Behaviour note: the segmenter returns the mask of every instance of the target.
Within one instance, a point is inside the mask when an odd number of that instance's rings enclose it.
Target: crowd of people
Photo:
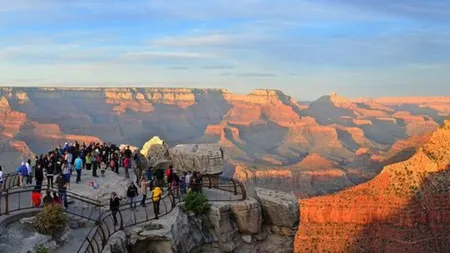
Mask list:
[[[129,146],[122,150],[117,146],[111,143],[93,143],[86,144],[75,141],[74,143],[65,143],[64,146],[59,146],[45,154],[35,157],[35,164],[31,166],[31,160],[23,161],[17,169],[19,177],[19,183],[21,187],[32,184],[34,174],[35,186],[32,195],[32,205],[37,207],[41,205],[42,192],[42,184],[45,177],[47,181],[47,190],[43,200],[44,205],[51,204],[59,204],[68,209],[67,191],[71,189],[72,174],[76,173],[75,183],[81,183],[83,171],[87,173],[92,172],[92,177],[98,177],[98,170],[103,171],[109,169],[119,175],[119,168],[123,166],[126,179],[130,177],[130,169],[134,168],[139,176],[136,182],[131,182],[126,193],[127,201],[132,209],[136,209],[137,204],[140,200],[141,206],[146,207],[147,196],[150,191],[156,218],[158,218],[160,201],[162,197],[164,187],[171,191],[175,197],[179,197],[191,191],[202,192],[203,175],[199,172],[185,172],[178,174],[172,164],[165,172],[161,165],[155,168],[151,166],[144,170],[137,150],[131,151]],[[110,208],[113,214],[115,223],[117,223],[116,214],[119,210],[120,200],[117,194],[112,192],[110,202]],[[58,194],[48,191],[57,187]],[[0,166],[0,183],[2,183],[2,170]],[[139,192],[143,197],[138,200]]]

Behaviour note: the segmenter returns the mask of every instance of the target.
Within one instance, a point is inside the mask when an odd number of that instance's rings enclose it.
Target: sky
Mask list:
[[[332,92],[351,97],[407,96],[428,95],[450,95],[450,1],[440,0],[227,0],[16,0],[0,0],[0,85],[18,86],[99,86],[225,88],[238,93],[247,93],[256,88],[279,89],[300,100],[311,100]]]

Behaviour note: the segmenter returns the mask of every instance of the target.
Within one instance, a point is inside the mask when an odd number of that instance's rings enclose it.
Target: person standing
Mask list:
[[[140,180],[139,183],[142,196],[143,194],[141,202],[141,206],[146,207],[146,203],[145,202],[147,194],[149,181],[147,180],[146,176],[142,175]]]
[[[160,188],[158,184],[153,190],[152,193],[152,199],[154,210],[155,215],[155,219],[158,219],[160,203],[161,197],[163,192],[161,188]]]
[[[20,186],[22,187],[24,186],[24,182],[28,177],[28,170],[25,164],[25,162],[22,162],[19,170],[19,176]]]
[[[131,166],[131,162],[130,157],[126,156],[123,163],[124,165],[125,170],[125,174],[126,178],[129,178],[129,170]]]
[[[120,201],[115,191],[111,193],[110,204],[110,211],[111,209],[115,227],[117,224],[117,212],[119,211],[120,205]]]
[[[154,167],[150,166],[147,171],[146,174],[147,179],[148,179],[150,191],[153,190],[153,168]]]
[[[92,153],[92,163],[93,173],[93,177],[98,177],[97,172],[98,167],[98,163],[96,155],[96,153]]]
[[[64,206],[67,210],[68,206],[67,195],[67,190],[68,184],[65,177],[62,172],[61,172],[57,178],[56,183],[57,183],[59,196],[60,202],[61,200],[64,202]]]
[[[0,189],[2,189],[3,181],[3,171],[1,170],[3,170],[1,165],[0,168]]]
[[[28,159],[25,165],[26,165],[27,169],[27,175],[26,184],[32,184],[32,172],[31,161],[32,160]]]
[[[42,182],[44,178],[43,170],[40,163],[37,163],[35,169],[35,173],[36,185],[40,187],[41,189],[42,185]]]
[[[81,180],[81,173],[83,165],[83,161],[82,160],[79,156],[75,159],[74,166],[77,174],[76,183],[79,183]]]
[[[92,157],[91,153],[87,153],[85,160],[86,170],[90,171],[92,167]]]
[[[66,186],[69,190],[70,188],[70,181],[71,175],[69,167],[70,168],[69,162],[68,164],[67,160],[64,160],[63,162],[62,169],[62,173],[65,178],[66,184]]]
[[[128,186],[127,193],[128,201],[130,205],[130,208],[136,209],[136,198],[138,195],[138,190],[134,183],[132,182],[131,181],[129,188]]]
[[[71,150],[67,151],[65,157],[66,165],[68,166],[69,172],[70,173],[72,173],[72,167],[73,157],[72,153],[68,152]]]
[[[52,163],[53,162],[48,161],[46,170],[47,182],[47,187],[49,188],[53,188],[53,183],[54,171],[54,167]]]

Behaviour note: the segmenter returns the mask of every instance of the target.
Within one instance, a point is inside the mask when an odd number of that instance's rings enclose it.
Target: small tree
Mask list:
[[[36,228],[38,232],[45,235],[49,235],[53,237],[60,236],[63,232],[66,226],[67,226],[68,218],[63,208],[59,205],[47,205],[37,216],[37,221]]]
[[[187,211],[191,211],[197,215],[204,214],[205,214],[210,210],[211,206],[206,195],[196,192],[191,192],[186,196],[185,201],[185,208]]]

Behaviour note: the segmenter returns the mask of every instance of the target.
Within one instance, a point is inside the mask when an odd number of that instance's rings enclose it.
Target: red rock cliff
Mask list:
[[[447,121],[415,155],[408,160],[392,165],[386,166],[380,174],[372,180],[368,182],[330,196],[300,200],[301,216],[300,227],[295,240],[295,252],[450,252],[450,246],[448,242],[450,222],[450,158],[450,121]]]

